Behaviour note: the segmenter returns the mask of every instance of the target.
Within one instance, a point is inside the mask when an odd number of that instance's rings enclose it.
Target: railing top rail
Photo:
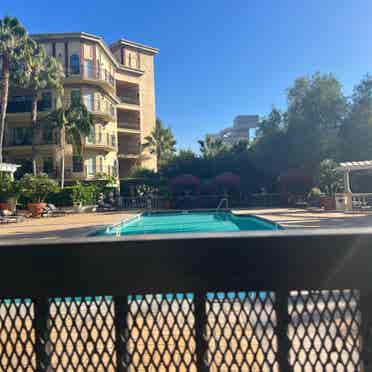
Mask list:
[[[369,279],[372,275],[372,229],[300,231],[272,231],[235,234],[208,234],[190,235],[184,234],[160,236],[85,238],[77,241],[65,239],[55,242],[35,241],[27,242],[2,242],[0,248],[0,258],[2,265],[0,272],[0,296],[52,296],[89,295],[97,293],[112,295],[123,293],[144,293],[234,290],[240,289],[259,290],[337,289],[355,288],[372,290],[372,283]]]

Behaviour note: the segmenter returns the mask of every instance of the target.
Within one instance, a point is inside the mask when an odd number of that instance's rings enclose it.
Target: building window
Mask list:
[[[73,159],[73,172],[82,172],[83,168],[83,161],[81,156],[79,155],[74,155],[72,161]]]
[[[84,102],[86,106],[86,107],[89,111],[93,111],[93,94],[91,93],[87,93],[89,94],[84,94]]]
[[[71,74],[79,75],[80,73],[80,59],[79,55],[75,54],[72,54],[70,57],[70,70]]]
[[[102,174],[103,172],[103,158],[101,155],[99,158],[99,173]]]
[[[81,91],[76,89],[72,90],[71,90],[70,96],[71,102],[72,105],[76,104],[80,104],[81,102]]]
[[[43,143],[46,144],[52,144],[53,142],[53,128],[49,127],[45,127],[43,130]]]
[[[11,143],[14,145],[31,145],[32,143],[32,128],[28,127],[15,127],[17,128],[13,128],[12,138]]]
[[[89,59],[85,59],[84,62],[84,76],[88,78],[94,78],[94,74],[93,61]]]
[[[95,175],[95,158],[89,158],[86,160],[87,174],[88,176],[92,176]]]
[[[42,92],[42,97],[41,101],[38,106],[39,110],[41,111],[51,109],[52,105],[52,96],[51,92],[44,92],[43,94]]]
[[[43,172],[47,174],[51,174],[53,171],[53,158],[48,157],[43,159]]]
[[[111,142],[113,147],[117,146],[116,145],[116,136],[115,135],[111,135]]]

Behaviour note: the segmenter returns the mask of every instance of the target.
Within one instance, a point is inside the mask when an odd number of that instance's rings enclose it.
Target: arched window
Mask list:
[[[75,54],[72,54],[70,57],[70,70],[71,74],[80,74],[80,59],[79,55]]]

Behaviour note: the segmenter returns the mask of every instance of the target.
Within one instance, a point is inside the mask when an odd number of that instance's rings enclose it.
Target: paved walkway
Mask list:
[[[76,214],[60,217],[54,217],[35,219],[29,219],[23,222],[4,225],[0,225],[0,242],[9,239],[23,239],[38,238],[44,239],[77,238],[85,235],[91,231],[120,221],[137,213],[129,211],[125,212],[121,212],[97,213]],[[335,228],[358,227],[372,227],[372,214],[365,213],[351,214],[346,214],[338,212],[309,212],[299,209],[291,209],[280,208],[276,209],[258,209],[240,210],[235,213],[245,213],[254,214],[273,221],[277,222],[286,228],[292,229],[305,228]]]

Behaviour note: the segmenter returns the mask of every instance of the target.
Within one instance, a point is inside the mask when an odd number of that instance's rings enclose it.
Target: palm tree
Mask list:
[[[210,135],[206,135],[204,140],[199,140],[198,142],[200,146],[200,151],[203,157],[207,159],[210,159],[215,157],[221,153],[227,150],[227,146],[224,144],[222,140],[218,138],[216,139],[212,138]]]
[[[48,88],[53,89],[58,93],[62,88],[62,83],[64,76],[63,70],[61,65],[55,58],[47,56],[42,46],[30,39],[28,39],[25,45],[25,53],[18,63],[24,66],[15,70],[18,72],[18,84],[22,87],[27,89],[31,94],[31,121],[33,134],[32,151],[33,172],[35,176],[37,173],[36,159],[37,155],[37,144],[40,133],[40,128],[38,124],[38,103],[41,97],[42,91]]]
[[[1,79],[0,102],[1,106],[0,110],[0,164],[3,160],[3,144],[5,128],[5,123],[8,100],[9,89],[10,71],[11,66],[22,52],[22,47],[27,37],[27,33],[25,29],[15,17],[4,17],[0,22],[0,59],[2,63],[1,74]]]
[[[144,149],[148,148],[151,154],[156,155],[157,163],[161,165],[171,158],[172,154],[174,154],[176,150],[175,145],[176,145],[176,141],[172,132],[171,128],[165,128],[161,120],[157,118],[156,121],[156,125],[153,131],[149,136],[145,137],[146,142],[142,145]]]
[[[66,143],[71,143],[75,153],[81,156],[83,148],[82,144],[85,138],[91,134],[94,126],[93,116],[87,109],[85,105],[79,102],[73,102],[70,107],[66,108],[62,106],[62,98],[61,96],[57,99],[56,110],[50,113],[43,121],[43,126],[51,126],[59,131],[60,158],[61,160],[60,170],[61,180],[60,178],[61,189],[64,189],[65,165],[65,153]]]

